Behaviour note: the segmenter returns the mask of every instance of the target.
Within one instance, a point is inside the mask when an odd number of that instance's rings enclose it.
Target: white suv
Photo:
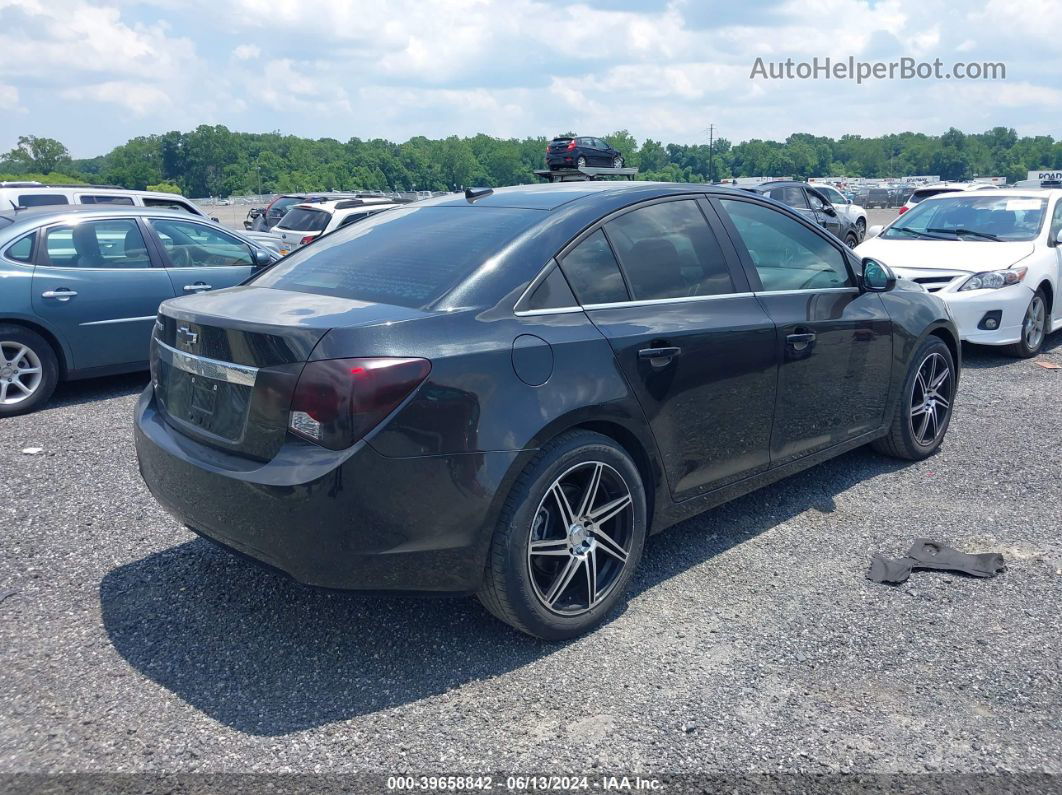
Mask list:
[[[928,198],[947,193],[985,189],[998,190],[999,186],[988,183],[943,182],[923,186],[913,191],[904,205],[900,207],[898,215],[901,215],[913,208],[918,203]]]
[[[374,198],[370,197],[301,203],[291,206],[273,229],[273,234],[280,236],[280,251],[283,256],[312,242],[322,235],[363,219],[372,214],[402,206],[401,202],[386,198]]]
[[[100,204],[106,205],[148,207],[181,210],[200,217],[207,216],[194,202],[176,194],[126,189],[115,186],[76,184],[49,184],[33,181],[0,181],[0,209],[9,209],[54,205]]]
[[[810,182],[809,186],[817,191],[825,197],[839,214],[847,218],[855,225],[857,234],[860,241],[865,238],[867,229],[867,215],[865,209],[861,206],[852,202],[833,186],[827,183],[817,182]]]

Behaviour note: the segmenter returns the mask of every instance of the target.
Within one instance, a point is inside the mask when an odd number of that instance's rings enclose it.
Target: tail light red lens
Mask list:
[[[903,214],[909,209],[906,205],[899,207],[899,210],[898,215],[902,215]]]
[[[567,150],[571,151],[575,149],[576,147],[576,142],[573,138],[569,143],[567,147]]]
[[[316,236],[306,236],[301,239],[301,245],[307,245],[313,242],[316,238]]]
[[[424,381],[432,368],[429,360],[417,358],[378,358],[339,359],[307,362],[301,374],[292,400],[288,428],[293,434],[330,449],[341,450],[351,446],[376,426]]]

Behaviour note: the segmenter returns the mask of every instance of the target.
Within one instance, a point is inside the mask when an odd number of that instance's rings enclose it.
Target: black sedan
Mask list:
[[[571,637],[600,623],[623,596],[648,536],[675,522],[863,444],[908,460],[935,452],[947,431],[960,370],[958,335],[943,303],[874,260],[860,260],[833,236],[784,206],[748,192],[708,186],[585,182],[466,192],[379,214],[291,255],[242,287],[164,302],[153,334],[152,381],[136,408],[136,444],[142,475],[159,502],[194,531],[313,585],[337,588],[476,594],[493,614],[524,631],[550,640]]]
[[[552,139],[546,149],[546,165],[548,169],[555,170],[565,168],[603,167],[608,168],[622,168],[624,164],[622,154],[601,138],[582,136],[575,137],[563,136]]]
[[[850,248],[854,248],[862,240],[855,222],[839,213],[826,196],[807,183],[796,181],[771,181],[746,189],[762,194],[791,207],[810,221],[823,227],[845,242]]]

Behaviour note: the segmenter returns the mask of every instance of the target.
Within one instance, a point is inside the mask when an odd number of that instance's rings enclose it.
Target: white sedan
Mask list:
[[[1039,353],[1047,334],[1062,327],[1062,300],[1057,300],[1062,278],[1062,190],[1023,189],[949,193],[926,199],[885,227],[870,227],[867,240],[854,250],[859,256],[876,258],[888,265],[901,277],[913,280],[948,303],[963,340],[983,345],[1007,346],[1009,353],[1026,358]]]

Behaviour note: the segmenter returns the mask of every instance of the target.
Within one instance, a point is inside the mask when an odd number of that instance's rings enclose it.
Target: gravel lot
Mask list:
[[[130,430],[131,409],[147,378],[136,376],[63,385],[51,407],[34,415],[0,421],[1,523],[0,590],[16,590],[0,607],[0,771],[401,771],[454,773],[616,771],[1062,771],[1062,624],[1062,497],[1059,493],[1062,372],[972,349],[950,432],[940,455],[907,467],[862,449],[678,526],[651,541],[629,602],[602,630],[573,642],[552,646],[518,634],[494,620],[473,600],[386,599],[311,590],[229,556],[186,531],[157,507],[138,478]],[[900,556],[916,536],[930,536],[968,551],[1001,551],[1009,569],[993,581],[925,571],[896,588],[863,579],[872,552]],[[1044,359],[1062,364],[1062,335],[1055,335]]]

